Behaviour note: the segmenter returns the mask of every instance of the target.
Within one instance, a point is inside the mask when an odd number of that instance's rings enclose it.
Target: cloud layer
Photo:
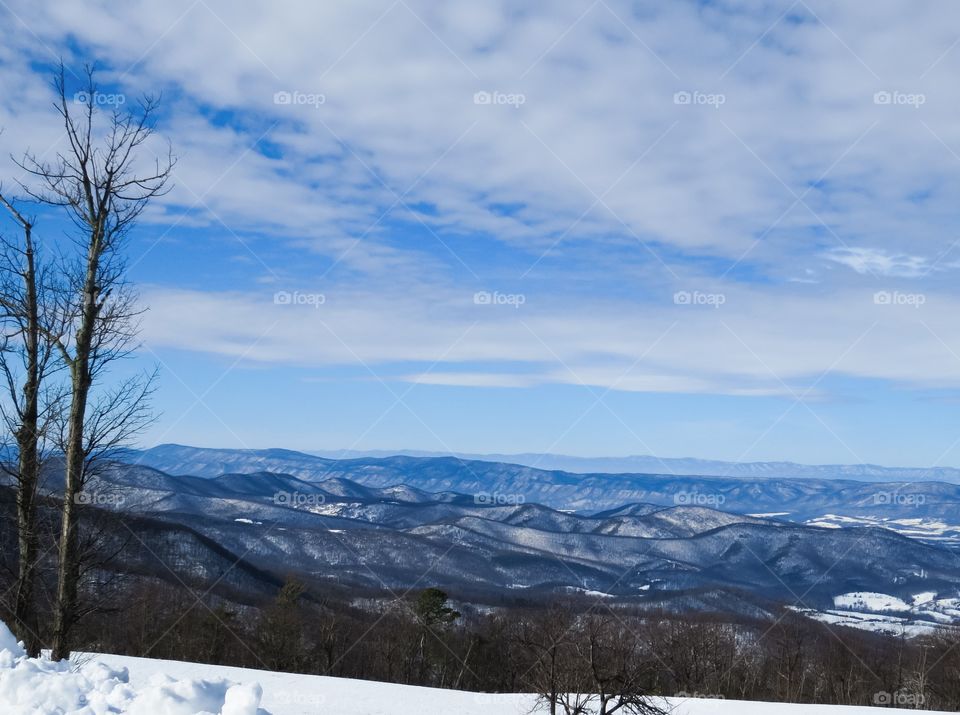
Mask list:
[[[229,246],[218,259],[245,258],[249,281],[229,291],[188,276],[158,275],[148,292],[147,343],[290,366],[358,365],[417,383],[516,386],[580,382],[617,390],[791,396],[831,373],[927,387],[957,387],[960,342],[953,282],[960,169],[957,5],[949,2],[875,2],[869,9],[823,2],[628,3],[396,2],[250,4],[222,2],[64,2],[11,2],[4,12],[0,150],[57,146],[41,66],[62,54],[69,63],[93,56],[104,59],[108,83],[131,98],[142,91],[164,92],[168,110],[161,127],[180,155],[175,190],[148,216],[153,236],[143,248],[164,255],[166,242],[213,234]],[[326,296],[321,306],[273,304],[274,291]],[[524,296],[523,306],[475,304],[477,290]]]

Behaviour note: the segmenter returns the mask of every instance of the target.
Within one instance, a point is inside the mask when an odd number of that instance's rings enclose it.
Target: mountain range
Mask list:
[[[371,457],[407,456],[420,457],[455,457],[468,461],[484,461],[515,464],[547,470],[557,470],[580,474],[595,473],[643,473],[708,476],[849,479],[872,481],[943,481],[960,483],[960,469],[940,466],[922,467],[893,467],[870,464],[839,464],[813,465],[784,461],[735,462],[689,458],[658,457],[650,455],[635,455],[619,457],[587,457],[540,453],[495,454],[447,453],[410,450],[323,450],[306,452],[312,455],[338,460]]]
[[[938,481],[871,482],[849,479],[766,477],[730,477],[647,474],[582,474],[533,468],[515,464],[447,457],[419,457],[401,456],[331,459],[283,449],[251,450],[198,448],[176,445],[163,445],[130,454],[127,461],[152,467],[167,473],[212,478],[228,473],[273,472],[315,482],[340,477],[374,488],[405,485],[427,492],[455,492],[503,503],[534,503],[561,510],[587,513],[614,509],[630,503],[649,503],[664,506],[697,505],[743,514],[775,514],[799,523],[833,514],[859,518],[942,520],[947,525],[960,521],[960,485]]]
[[[585,475],[449,457],[372,457],[336,460],[284,450],[216,450],[167,445],[131,454],[103,470],[85,491],[84,502],[135,521],[136,548],[124,550],[119,570],[200,584],[208,576],[222,595],[239,600],[261,599],[291,574],[316,586],[386,598],[429,585],[440,586],[464,602],[540,601],[555,593],[679,612],[694,610],[763,617],[787,605],[812,614],[831,612],[854,593],[886,594],[895,603],[913,604],[923,593],[926,607],[885,614],[888,622],[949,623],[960,619],[960,554],[947,533],[960,511],[960,486],[938,482],[907,484],[846,480],[602,474]],[[943,529],[910,534],[924,524],[943,524]],[[57,491],[57,470],[52,468],[46,488]]]

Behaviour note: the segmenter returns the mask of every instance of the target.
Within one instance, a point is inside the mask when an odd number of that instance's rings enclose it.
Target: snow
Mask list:
[[[273,715],[422,715],[426,713],[469,715],[529,715],[534,712],[535,697],[527,694],[489,694],[437,689],[319,676],[289,674],[229,667],[106,655],[97,655],[92,662],[125,667],[129,672],[130,683],[135,687],[161,671],[175,678],[223,678],[248,685],[259,684],[262,688],[261,707]],[[780,715],[860,715],[905,714],[913,711],[885,708],[798,705],[688,698],[667,698],[666,708],[673,715],[767,715],[774,710]]]
[[[0,652],[7,651],[13,657],[24,654],[15,637],[6,625],[0,622]]]
[[[879,614],[871,614],[837,610],[819,611],[794,607],[792,609],[813,619],[831,625],[839,625],[872,632],[911,638],[923,635],[931,635],[941,632],[945,625],[929,621],[924,621]]]
[[[824,528],[841,528],[851,526],[870,526],[888,529],[906,536],[918,538],[931,542],[940,543],[960,543],[960,525],[949,524],[938,518],[906,518],[896,519],[871,515],[850,516],[831,514],[826,514],[820,517],[806,521],[806,525]]]
[[[0,622],[0,712],[12,715],[105,715],[122,712],[131,715],[265,715],[259,708],[261,690],[255,681],[240,684],[226,680],[212,670],[206,679],[196,679],[194,667],[179,680],[154,670],[143,673],[136,686],[131,685],[128,670],[115,660],[110,664],[96,659],[80,666],[69,661],[55,662],[45,658],[29,658],[6,625]]]
[[[890,595],[872,592],[854,592],[834,596],[834,606],[840,609],[850,609],[871,612],[896,611],[909,611],[911,606],[901,599]]]
[[[596,598],[616,598],[616,596],[605,592],[578,587],[571,586],[567,586],[566,589],[569,592],[579,593],[585,596]]]
[[[820,622],[851,627],[874,632],[913,637],[960,629],[960,598],[937,598],[938,592],[929,591],[912,595],[909,602],[892,595],[873,592],[852,592],[835,596],[833,600],[835,608],[821,611],[807,608],[796,608],[792,609]]]

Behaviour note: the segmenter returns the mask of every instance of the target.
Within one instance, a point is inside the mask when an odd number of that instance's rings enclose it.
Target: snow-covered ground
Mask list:
[[[126,670],[115,661],[107,662],[94,658],[76,663],[28,658],[7,627],[0,621],[0,711],[6,715],[105,715],[113,713],[129,713],[133,715],[197,715],[201,713],[215,713],[219,715],[257,715],[261,689],[252,678],[246,678],[243,683],[231,682],[212,672],[205,678],[187,677],[179,681],[163,673],[163,662],[152,666],[146,661],[137,678],[131,680]]]
[[[424,715],[530,715],[535,702],[534,696],[523,694],[483,694],[326,677],[288,674],[177,662],[102,655],[95,658],[94,663],[126,667],[133,687],[148,682],[158,671],[177,678],[222,678],[242,684],[258,683],[262,690],[261,707],[275,715]],[[907,713],[907,710],[885,708],[791,705],[693,698],[668,698],[665,707],[674,715],[767,715],[774,710],[780,715],[880,715],[884,713]]]
[[[839,625],[877,633],[910,638],[938,633],[946,626],[928,621],[923,621],[907,618],[876,613],[863,613],[854,611],[836,610],[817,611],[812,609],[793,608],[797,611],[815,620],[831,625]]]
[[[839,609],[872,612],[897,611],[908,611],[911,606],[901,599],[886,594],[871,592],[853,592],[835,596],[833,600],[835,607]]]
[[[950,524],[938,518],[895,518],[865,515],[861,516],[851,516],[832,514],[826,514],[815,519],[809,519],[805,523],[810,526],[839,529],[854,526],[867,526],[885,528],[909,537],[917,538],[934,543],[955,544],[960,542],[960,525]]]
[[[792,609],[821,622],[894,635],[911,637],[960,628],[960,596],[941,597],[935,592],[926,592],[915,594],[907,601],[888,594],[872,592],[852,592],[835,596],[833,600],[835,608],[821,611],[805,608]]]
[[[7,715],[103,715],[126,712],[135,715],[267,715],[447,715],[530,715],[536,698],[525,694],[482,694],[315,676],[288,674],[220,666],[109,655],[80,655],[71,663],[26,658],[7,628],[0,622],[0,713]],[[877,715],[881,713],[904,713],[908,710],[884,708],[793,705],[687,698],[668,698],[663,704],[673,715],[765,715],[774,710],[780,715]]]

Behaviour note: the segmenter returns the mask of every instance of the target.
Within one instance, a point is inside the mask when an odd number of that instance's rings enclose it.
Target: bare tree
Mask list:
[[[13,621],[17,634],[31,655],[38,655],[41,646],[34,601],[39,553],[39,539],[37,523],[37,501],[43,464],[46,457],[47,427],[59,403],[58,392],[47,385],[47,378],[60,367],[51,336],[59,332],[62,327],[52,309],[47,282],[49,276],[37,253],[33,236],[33,223],[0,191],[0,202],[21,230],[18,240],[0,236],[0,319],[2,326],[0,337],[0,372],[5,399],[0,404],[0,417],[14,444],[17,457],[9,461],[3,459],[3,467],[13,478],[16,489],[18,549],[17,574],[14,589]]]
[[[585,618],[578,637],[576,652],[581,667],[586,673],[587,688],[591,694],[590,701],[598,704],[597,715],[612,715],[618,712],[629,713],[633,715],[665,715],[665,711],[653,702],[649,694],[649,685],[653,669],[648,655],[644,653],[641,640],[633,630],[611,612],[591,614]]]
[[[526,652],[531,662],[523,677],[528,687],[532,687],[539,694],[538,703],[548,708],[550,715],[556,715],[560,706],[567,712],[578,712],[579,701],[571,703],[571,680],[569,672],[570,652],[573,646],[573,630],[575,623],[575,615],[567,605],[555,604],[549,608],[520,623],[516,636],[517,645]]]
[[[257,649],[266,664],[273,670],[295,672],[304,667],[307,654],[304,623],[305,615],[301,600],[305,590],[304,585],[294,579],[288,579],[281,588],[272,603],[263,610],[256,631]]]
[[[59,308],[68,320],[65,332],[54,340],[69,377],[70,398],[61,430],[65,469],[65,482],[59,541],[59,567],[55,599],[52,653],[55,660],[69,656],[69,634],[78,616],[77,601],[81,568],[78,528],[78,497],[100,463],[144,427],[151,417],[147,405],[154,381],[148,376],[131,378],[119,386],[101,393],[94,390],[111,364],[135,350],[140,314],[135,295],[125,281],[126,263],[123,249],[126,238],[150,200],[164,193],[174,162],[170,153],[143,169],[140,154],[152,132],[158,101],[145,96],[133,111],[114,110],[102,121],[98,107],[100,95],[92,67],[87,67],[83,91],[69,98],[62,65],[54,83],[57,94],[56,109],[63,121],[68,148],[49,163],[27,152],[20,165],[39,185],[23,188],[36,201],[65,209],[74,224],[78,259],[62,263],[63,284],[58,291]]]
[[[616,614],[595,612],[577,613],[565,604],[554,605],[520,624],[516,641],[532,660],[524,677],[539,695],[538,705],[547,709],[551,715],[562,711],[565,715],[613,715],[617,713],[628,713],[632,715],[664,715],[665,711],[650,696],[651,685],[655,677],[655,669],[641,639]]]

